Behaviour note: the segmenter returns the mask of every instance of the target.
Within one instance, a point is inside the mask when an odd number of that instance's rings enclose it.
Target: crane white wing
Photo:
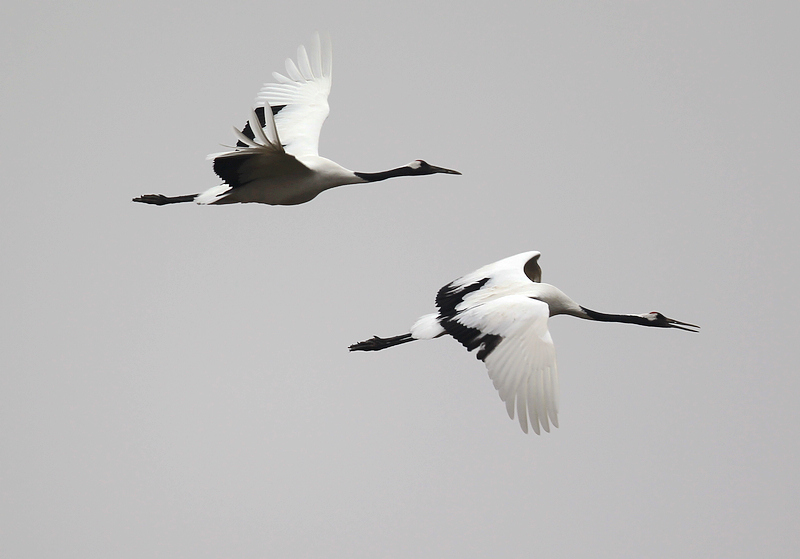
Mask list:
[[[298,47],[297,64],[290,59],[286,60],[286,76],[274,71],[273,76],[278,83],[265,83],[256,97],[256,106],[272,106],[274,114],[274,122],[286,152],[294,156],[309,155],[317,156],[320,130],[329,113],[328,96],[330,92],[332,72],[332,48],[328,38],[321,42],[319,34],[315,34],[312,42],[310,57],[304,46]]]
[[[479,348],[478,357],[486,364],[490,377],[502,400],[506,405],[509,416],[513,419],[516,412],[522,430],[527,433],[529,424],[538,435],[541,427],[549,433],[549,422],[558,427],[557,417],[559,393],[555,349],[548,328],[549,308],[546,303],[521,295],[509,295],[472,307],[443,322],[444,328],[469,349]]]
[[[541,281],[541,269],[538,264],[540,253],[536,251],[529,251],[512,256],[482,267],[455,280],[441,289],[437,295],[436,303],[442,313],[447,315],[490,300],[516,293],[525,288]]]

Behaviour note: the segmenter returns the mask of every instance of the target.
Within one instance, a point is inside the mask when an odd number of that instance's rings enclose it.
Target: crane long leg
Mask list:
[[[375,336],[372,338],[349,346],[349,351],[376,351],[416,340],[408,333],[406,334],[400,335],[388,338],[382,338]]]
[[[136,198],[133,198],[132,201],[137,202],[158,205],[162,205],[187,202],[192,202],[197,196],[197,194],[179,196],[169,197],[159,194],[147,194]]]

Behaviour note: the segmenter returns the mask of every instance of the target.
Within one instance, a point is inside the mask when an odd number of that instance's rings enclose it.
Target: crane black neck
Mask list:
[[[589,319],[597,321],[611,322],[628,323],[646,326],[654,326],[653,322],[642,316],[638,315],[632,315],[610,314],[594,311],[582,306],[580,308],[584,311]]]
[[[401,167],[381,172],[371,173],[353,172],[356,176],[367,182],[376,182],[396,177],[405,176],[410,176],[420,174],[418,169],[416,169],[406,166]]]

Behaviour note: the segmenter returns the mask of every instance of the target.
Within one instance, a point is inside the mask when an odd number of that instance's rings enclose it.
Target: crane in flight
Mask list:
[[[431,165],[420,159],[403,166],[382,172],[355,172],[317,154],[320,130],[329,113],[328,97],[331,85],[332,69],[332,51],[329,39],[321,43],[319,34],[314,35],[310,58],[304,46],[298,48],[296,62],[286,59],[286,76],[274,71],[273,76],[277,83],[265,83],[256,98],[256,108],[251,111],[248,122],[242,130],[234,128],[238,143],[233,149],[207,156],[213,161],[213,169],[224,183],[197,194],[167,196],[160,194],[147,194],[133,199],[134,202],[162,205],[194,201],[202,206],[252,202],[276,205],[294,205],[308,202],[325,190],[342,185],[375,182],[394,177],[427,175],[439,173],[461,175],[456,171]]]
[[[558,428],[558,405],[559,393],[555,349],[548,328],[548,317],[564,314],[595,321],[628,323],[651,327],[672,328],[697,332],[698,326],[668,318],[658,312],[639,314],[605,314],[579,305],[556,287],[541,282],[540,253],[535,250],[515,255],[485,266],[452,282],[440,289],[436,297],[437,312],[421,316],[408,333],[388,338],[375,337],[349,346],[350,351],[375,351],[416,340],[431,339],[449,334],[470,351],[477,349],[477,358],[485,363],[492,381],[506,407],[510,418],[514,419],[515,409],[521,429],[527,434],[529,423],[536,434],[540,434],[540,427],[549,433],[551,423]]]

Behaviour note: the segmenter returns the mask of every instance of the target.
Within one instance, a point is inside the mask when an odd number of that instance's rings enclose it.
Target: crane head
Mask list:
[[[414,175],[426,175],[439,173],[461,175],[461,173],[457,171],[431,165],[423,160],[415,160],[405,166],[412,170]]]
[[[675,328],[692,332],[696,332],[699,331],[700,327],[695,325],[679,321],[669,318],[658,312],[654,311],[643,315],[640,315],[647,320],[649,326],[668,328]]]

